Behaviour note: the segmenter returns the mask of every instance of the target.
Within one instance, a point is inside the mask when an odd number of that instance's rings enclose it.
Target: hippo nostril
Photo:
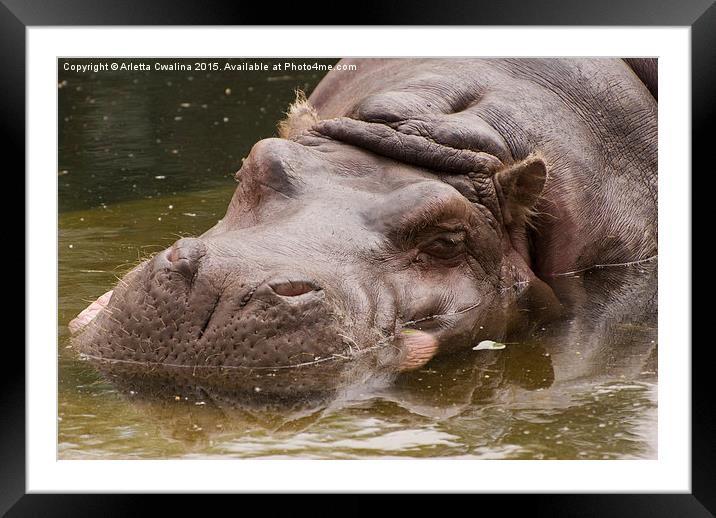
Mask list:
[[[196,273],[200,259],[206,254],[206,246],[201,240],[194,238],[182,238],[175,243],[169,250],[166,257],[170,264],[170,268],[175,271],[188,278],[192,278]]]
[[[167,259],[168,259],[170,263],[174,264],[175,263],[180,259],[177,248],[176,246],[172,246],[169,251],[167,255]]]
[[[192,262],[186,259],[180,259],[172,262],[171,269],[177,272],[183,276],[191,279],[196,272],[196,262]]]
[[[285,281],[277,281],[268,283],[268,286],[277,294],[284,297],[296,297],[310,292],[319,291],[321,288],[311,281],[299,280],[289,280]]]

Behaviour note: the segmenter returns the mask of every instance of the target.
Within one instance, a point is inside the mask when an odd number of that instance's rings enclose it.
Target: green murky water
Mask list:
[[[308,458],[439,457],[500,459],[573,459],[657,458],[656,330],[651,320],[635,315],[595,315],[541,331],[538,336],[500,351],[470,351],[458,357],[439,359],[387,386],[358,387],[319,409],[256,412],[185,400],[148,402],[118,392],[78,358],[69,343],[67,322],[140,260],[172,244],[179,236],[198,235],[222,217],[235,186],[232,176],[253,143],[274,133],[275,124],[292,98],[295,86],[311,91],[322,73],[249,73],[215,74],[200,72],[73,73],[60,71],[59,244],[59,282],[58,345],[59,379],[58,456],[64,459],[153,458]],[[643,269],[629,274],[648,278],[654,271]]]

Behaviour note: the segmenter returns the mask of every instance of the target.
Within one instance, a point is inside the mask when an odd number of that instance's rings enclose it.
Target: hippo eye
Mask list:
[[[464,233],[448,233],[436,237],[420,246],[420,251],[433,257],[440,259],[450,259],[456,257],[465,251]]]

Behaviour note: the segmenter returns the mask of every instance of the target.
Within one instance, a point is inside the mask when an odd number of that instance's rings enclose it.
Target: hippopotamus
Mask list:
[[[654,60],[568,59],[344,59],[357,70],[331,70],[307,99],[301,92],[278,126],[278,136],[256,142],[236,175],[237,186],[223,218],[199,237],[183,238],[133,269],[70,324],[78,352],[118,386],[170,394],[215,392],[238,398],[285,398],[329,392],[347,384],[362,384],[375,377],[389,380],[403,372],[421,368],[434,357],[471,349],[483,341],[508,341],[541,325],[578,314],[587,304],[586,291],[560,285],[565,277],[612,265],[640,265],[657,257],[657,124],[656,69]],[[611,289],[604,289],[596,311],[609,311]]]

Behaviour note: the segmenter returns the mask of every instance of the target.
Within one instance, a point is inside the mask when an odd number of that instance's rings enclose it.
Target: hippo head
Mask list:
[[[438,353],[469,347],[485,339],[499,340],[540,309],[556,306],[551,290],[531,272],[527,238],[528,216],[544,185],[547,167],[539,157],[529,157],[506,166],[489,154],[475,152],[468,172],[456,171],[455,162],[416,164],[409,153],[392,157],[341,138],[336,125],[351,122],[325,121],[293,137],[258,141],[236,176],[238,185],[224,218],[200,237],[182,239],[131,271],[122,279],[97,315],[74,337],[82,354],[119,385],[179,394],[187,390],[238,397],[280,397],[329,392],[340,386],[419,367]]]

